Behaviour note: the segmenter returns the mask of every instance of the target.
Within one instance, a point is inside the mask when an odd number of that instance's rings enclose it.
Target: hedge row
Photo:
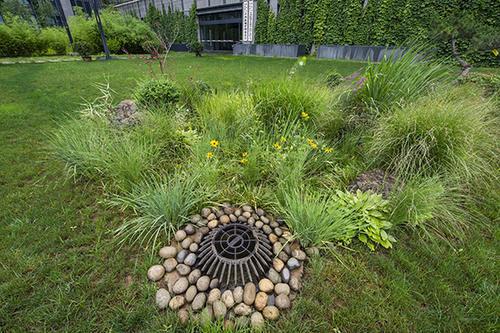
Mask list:
[[[302,44],[307,46],[324,44],[357,45],[402,45],[409,40],[418,39],[436,43],[437,26],[455,19],[466,13],[468,19],[478,26],[485,26],[496,27],[500,26],[500,0],[470,0],[466,1],[458,0],[344,0],[279,0],[279,11],[277,15],[271,10],[265,0],[258,0],[258,12],[256,26],[256,43],[263,43]],[[469,56],[469,61],[488,63],[499,62],[491,56],[490,52],[480,52]],[[438,46],[442,53],[449,52],[449,45],[445,42],[440,42]],[[466,49],[470,46],[463,39],[459,45],[462,49]]]

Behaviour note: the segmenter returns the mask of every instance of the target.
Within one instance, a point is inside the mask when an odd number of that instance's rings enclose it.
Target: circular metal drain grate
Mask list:
[[[258,282],[260,278],[266,275],[272,263],[272,248],[268,239],[261,231],[247,224],[237,223],[231,223],[217,228],[208,233],[201,242],[198,254],[198,261],[196,266],[205,274],[218,279],[221,286],[234,286],[243,285],[248,282]]]

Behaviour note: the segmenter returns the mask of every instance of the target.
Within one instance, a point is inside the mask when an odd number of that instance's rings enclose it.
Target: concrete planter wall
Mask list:
[[[181,43],[173,43],[170,50],[176,52],[188,52],[189,50],[187,44]]]
[[[266,44],[234,44],[233,47],[233,55],[256,55],[270,57],[285,57],[292,58],[302,56],[306,54],[306,50],[305,46],[301,45],[288,45]]]
[[[338,45],[321,45],[318,49],[317,54],[317,58],[340,59],[367,61],[367,60],[377,62],[381,61],[385,56],[389,57],[392,53],[396,59],[400,57],[405,53],[405,49],[401,48],[380,46],[339,45]]]

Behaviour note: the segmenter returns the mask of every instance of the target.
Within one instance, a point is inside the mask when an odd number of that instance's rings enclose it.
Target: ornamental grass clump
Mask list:
[[[312,87],[295,80],[279,80],[262,83],[254,87],[252,95],[257,114],[265,127],[272,132],[279,132],[281,127],[288,123],[300,123],[306,126],[310,124],[315,124],[317,117],[323,113],[327,112],[331,103],[330,98],[329,89],[318,86]]]
[[[369,111],[377,113],[386,111],[393,108],[401,106],[414,101],[417,98],[431,92],[433,88],[445,81],[447,74],[443,65],[438,61],[433,60],[429,57],[425,55],[425,47],[415,47],[406,51],[402,57],[396,59],[394,53],[388,57],[383,59],[380,63],[370,63],[366,68],[355,85],[354,89],[349,95],[349,100],[354,104],[364,108]]]
[[[469,86],[462,86],[446,91],[441,91],[419,100],[380,119],[368,151],[373,161],[395,172],[399,177],[410,178],[414,175],[421,174],[431,175],[444,173],[457,175],[464,182],[469,180],[477,183],[483,180],[494,178],[494,161],[498,160],[495,152],[498,148],[495,125],[492,115],[493,107],[492,103],[481,98],[480,92]]]
[[[189,214],[196,210],[201,209],[201,205],[207,200],[207,195],[203,187],[199,186],[198,176],[178,173],[168,179],[161,177],[155,177],[144,181],[127,193],[118,195],[110,200],[110,204],[125,210],[132,210],[136,216],[123,223],[116,231],[116,236],[123,242],[137,243],[155,249],[157,242],[161,239],[170,239],[173,233],[181,227],[188,219]]]

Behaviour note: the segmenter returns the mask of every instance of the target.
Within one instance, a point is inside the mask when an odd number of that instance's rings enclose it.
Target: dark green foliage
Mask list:
[[[135,100],[141,105],[146,106],[168,106],[174,104],[179,100],[180,94],[178,89],[176,85],[170,80],[165,78],[159,79],[153,79],[147,80],[141,83],[136,90],[134,94]]]
[[[189,51],[193,53],[198,57],[201,57],[204,48],[202,43],[198,41],[194,41],[190,43],[189,42],[188,48],[189,46]]]
[[[458,44],[462,51],[468,50],[465,56],[471,62],[499,66],[499,57],[491,53],[492,48],[499,47],[497,28],[500,24],[500,2],[493,0],[473,0],[469,1],[449,0],[444,1],[426,0],[368,0],[365,8],[363,0],[279,0],[280,10],[275,19],[274,14],[265,1],[258,1],[258,13],[256,27],[256,43],[263,43],[317,45],[326,44],[377,45],[407,45],[409,40],[421,39],[434,43],[441,55],[452,55],[448,39],[435,40],[436,34],[449,34],[450,29],[455,31],[462,26],[473,27],[475,31],[473,35],[461,33],[458,37]]]
[[[74,52],[78,53],[80,56],[85,57],[91,56],[91,54],[95,51],[91,48],[93,47],[87,42],[82,40],[80,41],[75,41],[73,45],[73,48]]]

